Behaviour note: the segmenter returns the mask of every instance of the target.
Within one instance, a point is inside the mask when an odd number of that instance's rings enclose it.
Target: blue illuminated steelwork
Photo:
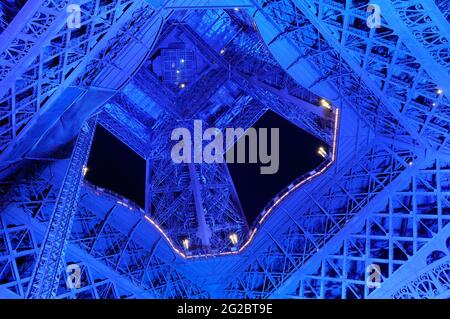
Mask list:
[[[450,214],[450,72],[449,9],[447,1],[401,0],[375,0],[381,11],[380,25],[371,28],[365,21],[373,13],[367,1],[314,0],[248,0],[74,1],[82,10],[81,29],[68,29],[66,8],[70,1],[49,0],[0,5],[0,298],[449,298]],[[226,164],[193,164],[173,165],[169,156],[171,129],[191,125],[194,118],[215,127],[251,127],[269,108],[330,146],[331,157],[313,172],[297,177],[269,203],[253,226],[247,224]],[[145,208],[119,195],[88,183],[82,178],[95,126],[101,125],[146,160]],[[80,270],[80,287],[68,287],[73,264]],[[379,289],[370,284],[375,266]]]
[[[89,154],[90,148],[95,130],[96,122],[96,118],[88,120],[83,126],[78,137],[60,190],[50,219],[48,228],[37,260],[37,264],[30,281],[29,290],[27,297],[35,299],[52,298],[56,296],[57,285],[63,262],[67,243],[71,232],[71,228],[78,204],[82,181]]]

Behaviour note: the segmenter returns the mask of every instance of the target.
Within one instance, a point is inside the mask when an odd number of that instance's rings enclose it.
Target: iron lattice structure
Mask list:
[[[310,0],[199,0],[129,1],[51,0],[1,2],[0,6],[0,298],[449,298],[450,290],[450,106],[447,95],[450,90],[450,25],[448,1],[400,0],[375,0],[382,13],[379,26],[370,28],[367,24],[369,1]],[[251,127],[269,108],[328,145],[332,154],[314,173],[292,177],[293,183],[281,191],[267,206],[252,226],[247,224],[226,164],[172,164],[170,157],[170,132],[177,127],[191,125],[194,118],[214,127]],[[83,177],[96,124],[106,129],[146,161],[145,208],[122,196],[88,183]],[[71,4],[80,5],[81,27],[68,28],[66,7]],[[72,275],[65,270],[75,264],[80,274],[79,287],[68,287]],[[381,281],[379,289],[367,284],[375,264]],[[229,233],[238,234],[239,242],[234,246],[228,239]],[[330,110],[319,105],[324,98],[332,105]],[[189,237],[189,248],[182,242]]]

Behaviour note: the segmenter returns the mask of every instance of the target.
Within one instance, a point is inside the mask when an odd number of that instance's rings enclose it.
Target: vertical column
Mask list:
[[[83,179],[83,171],[88,159],[96,124],[96,117],[90,119],[84,123],[75,145],[73,151],[58,197],[54,210],[50,219],[48,228],[42,244],[36,265],[31,278],[29,288],[27,294],[27,298],[34,299],[46,299],[55,297],[59,281],[59,277],[64,261],[65,250],[71,232],[71,228],[79,199],[80,190]]]
[[[151,190],[152,192],[151,178],[152,160],[148,158],[146,160],[146,167],[145,186],[145,212],[150,215],[151,207],[151,203],[152,197]]]
[[[198,230],[197,235],[201,240],[202,243],[205,248],[210,248],[211,231],[209,227],[206,222],[205,213],[202,196],[201,187],[194,162],[188,164],[191,181],[191,185],[193,193],[196,212],[198,226]]]

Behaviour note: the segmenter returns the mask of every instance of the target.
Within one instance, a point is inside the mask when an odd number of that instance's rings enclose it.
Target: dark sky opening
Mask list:
[[[279,128],[279,169],[277,173],[270,175],[264,175],[260,174],[261,163],[252,164],[228,163],[228,167],[249,225],[252,225],[258,215],[272,198],[280,191],[291,183],[296,178],[314,169],[325,160],[316,152],[321,145],[328,151],[327,145],[319,139],[299,128],[284,118],[269,110],[252,126],[256,129],[265,128],[270,132],[270,128]],[[268,139],[270,142],[270,133]]]
[[[88,170],[86,178],[90,183],[110,190],[132,200],[141,207],[145,207],[145,169],[146,167],[145,160],[101,126],[97,125],[88,162]]]
[[[261,163],[252,164],[228,163],[228,167],[249,225],[252,225],[258,215],[272,198],[296,178],[314,169],[322,163],[324,158],[317,154],[318,147],[323,146],[328,150],[324,142],[299,128],[287,120],[272,111],[268,111],[252,126],[256,129],[268,128],[270,142],[270,128],[279,128],[279,169],[276,174],[268,175],[260,174]],[[97,125],[88,163],[88,171],[86,178],[90,183],[110,190],[132,200],[141,207],[145,207],[145,160],[101,126]]]

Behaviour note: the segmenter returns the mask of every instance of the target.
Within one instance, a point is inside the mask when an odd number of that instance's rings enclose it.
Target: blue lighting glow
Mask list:
[[[449,299],[450,295],[450,45],[449,0],[403,0],[353,1],[333,0],[113,1],[9,0],[0,2],[0,298],[31,299],[213,298],[234,299]],[[247,133],[235,137],[248,142],[248,159],[254,145],[274,153],[278,146],[288,145],[289,160],[281,160],[283,179],[250,178],[249,184],[235,177],[232,165],[220,162],[174,162],[174,134],[178,129],[195,135],[196,120],[217,133],[236,127]],[[305,144],[291,133],[280,144],[265,145],[262,138],[251,140],[250,133],[269,113],[304,133]],[[212,138],[191,146],[199,151],[214,143]],[[314,165],[306,167],[300,156],[314,156]],[[244,201],[258,198],[260,205],[250,210]],[[236,143],[231,143],[218,153],[222,159]],[[309,144],[313,150],[295,146]],[[251,176],[241,170],[240,177]]]

